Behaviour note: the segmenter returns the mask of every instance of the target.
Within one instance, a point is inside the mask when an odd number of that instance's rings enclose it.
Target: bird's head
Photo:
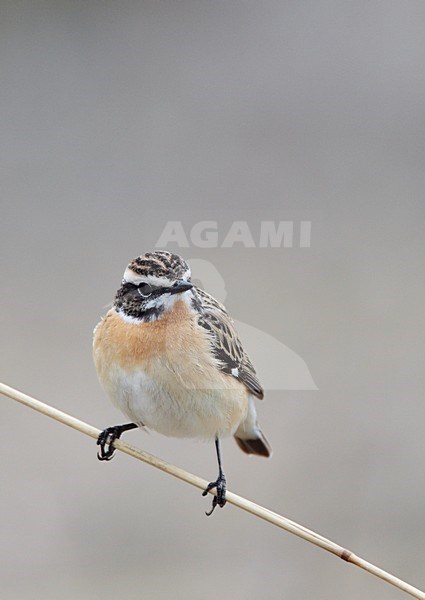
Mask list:
[[[125,271],[121,286],[115,295],[114,306],[124,317],[130,320],[138,320],[149,321],[157,319],[164,313],[171,309],[177,299],[186,292],[190,292],[194,285],[190,282],[191,272],[189,266],[179,255],[164,251],[158,251],[147,253],[132,260]]]

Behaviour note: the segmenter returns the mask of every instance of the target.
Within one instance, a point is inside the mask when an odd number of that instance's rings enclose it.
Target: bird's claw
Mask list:
[[[98,459],[102,461],[110,461],[113,457],[115,452],[115,448],[113,445],[114,441],[119,438],[122,432],[120,426],[114,426],[104,429],[99,435],[96,444],[100,446],[100,450],[97,454]]]
[[[207,488],[202,492],[202,495],[205,496],[209,493],[209,491],[215,488],[216,492],[213,498],[211,511],[204,513],[209,517],[214,511],[217,505],[221,508],[225,507],[226,501],[226,479],[224,474],[220,474],[217,480],[208,484]]]

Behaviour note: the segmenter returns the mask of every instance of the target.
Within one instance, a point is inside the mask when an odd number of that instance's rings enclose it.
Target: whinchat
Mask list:
[[[236,442],[245,453],[267,457],[271,456],[271,448],[258,425],[254,398],[263,399],[263,391],[253,366],[243,348],[225,307],[203,290],[191,283],[191,272],[189,266],[180,256],[164,251],[148,252],[131,261],[125,271],[121,286],[116,294],[113,306],[95,328],[93,344],[94,361],[100,382],[116,406],[132,421],[128,424],[109,427],[100,434],[97,443],[100,447],[98,459],[109,460],[114,455],[114,441],[125,431],[138,427],[151,429],[167,436],[210,439],[215,441],[219,472],[217,480],[209,484],[203,494],[215,489],[211,514],[217,505],[223,507],[226,501],[226,479],[222,469],[220,439],[225,436],[234,435]]]

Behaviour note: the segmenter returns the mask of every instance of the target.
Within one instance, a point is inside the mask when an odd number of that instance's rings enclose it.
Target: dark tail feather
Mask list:
[[[266,457],[270,457],[272,453],[272,450],[270,445],[261,431],[260,436],[254,439],[243,439],[234,435],[235,439],[238,445],[242,451],[248,454],[253,454]]]

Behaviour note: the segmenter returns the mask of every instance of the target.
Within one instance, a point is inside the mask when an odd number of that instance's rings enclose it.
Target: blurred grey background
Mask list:
[[[154,247],[167,221],[180,221],[187,233],[200,220],[216,220],[221,242],[235,219],[249,223],[256,247],[207,248],[167,246],[187,257],[212,262],[226,283],[226,306],[236,319],[270,335],[296,352],[309,368],[318,391],[274,390],[258,406],[262,426],[275,451],[270,461],[244,456],[232,440],[224,441],[224,464],[230,489],[306,525],[417,586],[425,589],[424,376],[423,348],[425,77],[425,4],[421,1],[291,1],[0,2],[1,118],[1,380],[100,428],[123,421],[97,383],[91,356],[91,332],[115,293],[128,260]],[[197,490],[121,454],[110,465],[97,462],[94,441],[2,397],[1,467],[1,590],[4,599],[199,599],[397,599],[405,595],[369,575],[288,534],[228,506],[208,519],[203,514],[210,504]],[[217,474],[213,445],[135,431],[126,439],[207,479]],[[312,221],[310,248],[258,248],[258,229],[263,220]]]

